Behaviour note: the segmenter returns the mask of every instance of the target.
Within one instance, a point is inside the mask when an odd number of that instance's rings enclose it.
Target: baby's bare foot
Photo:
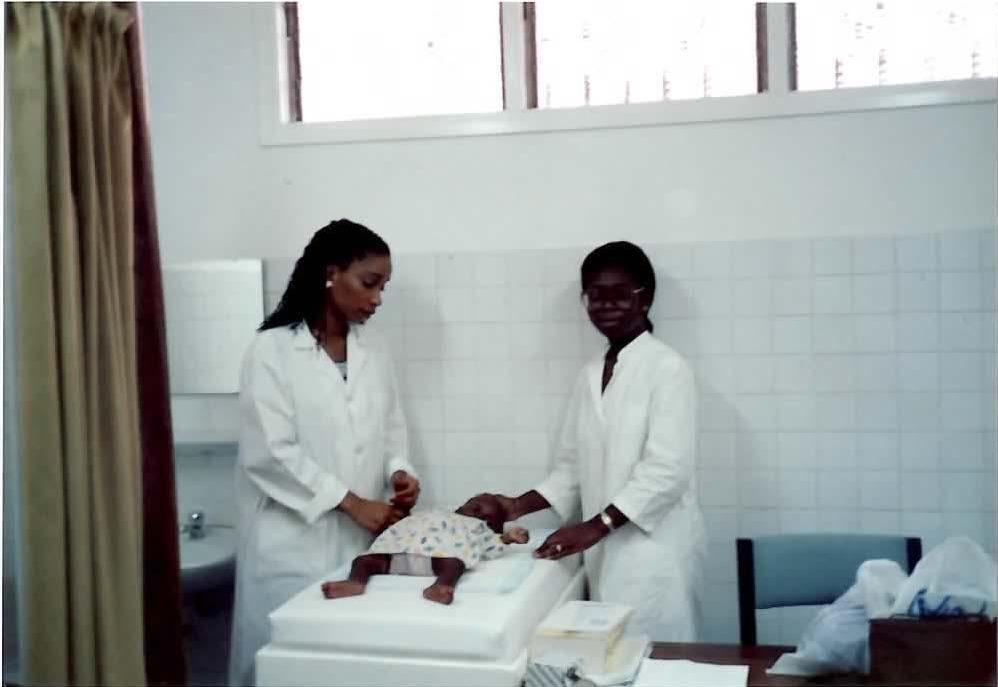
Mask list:
[[[360,595],[364,593],[366,585],[359,582],[348,580],[342,581],[332,581],[324,582],[321,587],[325,598],[330,599],[342,598]]]
[[[447,605],[452,603],[454,595],[454,587],[436,583],[426,588],[423,592],[423,597],[432,601]]]

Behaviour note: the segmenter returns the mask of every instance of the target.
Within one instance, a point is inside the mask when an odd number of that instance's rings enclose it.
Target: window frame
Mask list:
[[[500,22],[505,110],[496,113],[440,115],[334,122],[295,122],[295,95],[290,83],[300,78],[296,59],[287,52],[291,38],[284,2],[258,4],[254,7],[257,38],[259,77],[259,139],[262,146],[327,144],[624,128],[776,118],[944,105],[998,102],[998,79],[987,78],[813,91],[794,91],[793,3],[761,3],[757,6],[760,86],[760,92],[750,95],[559,109],[528,109],[536,100],[536,86],[527,66],[534,63],[531,26],[523,20],[530,7],[522,2],[501,2]]]

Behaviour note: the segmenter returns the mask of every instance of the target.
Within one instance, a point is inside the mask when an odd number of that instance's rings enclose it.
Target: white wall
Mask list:
[[[619,236],[650,243],[699,240],[855,235],[867,232],[921,233],[993,226],[996,209],[996,105],[984,104],[664,127],[359,144],[263,148],[258,145],[256,35],[253,5],[240,3],[148,3],[143,6],[150,93],[155,173],[163,259],[168,262],[220,258],[285,257],[296,252],[316,228],[331,219],[347,216],[370,225],[400,253],[592,245]]]
[[[145,11],[157,193],[163,257],[173,261],[265,257],[266,301],[275,303],[294,257],[317,226],[341,215],[365,222],[388,239],[397,256],[395,277],[376,321],[395,345],[426,500],[447,505],[478,489],[525,489],[544,472],[552,435],[573,374],[597,343],[579,308],[576,272],[583,251],[604,240],[626,237],[641,242],[651,254],[661,280],[655,306],[656,331],[691,360],[701,389],[699,486],[711,538],[706,638],[723,642],[737,639],[733,537],[805,530],[889,531],[923,536],[928,547],[950,533],[967,533],[995,551],[994,264],[996,105],[986,104],[638,129],[265,149],[257,144],[253,8],[244,4],[146,4]],[[233,396],[188,396],[174,398],[175,436],[192,441],[234,440],[238,417]],[[761,618],[762,641],[793,642],[810,613],[780,609]]]
[[[966,534],[995,553],[994,288],[993,231],[950,232],[912,237],[877,235],[852,238],[646,244],[660,278],[652,314],[657,334],[687,357],[696,373],[699,396],[698,487],[709,535],[705,639],[737,642],[735,537],[813,531],[855,531],[920,536],[927,550],[949,535]],[[412,458],[423,480],[422,504],[452,508],[471,494],[486,490],[520,494],[546,475],[561,414],[575,374],[600,344],[579,303],[576,271],[581,256],[576,249],[530,250],[406,256],[371,326],[384,331],[393,349],[412,440]],[[239,428],[234,396],[176,396],[173,415],[179,437],[231,441]],[[181,502],[224,519],[231,505],[220,499],[227,467],[215,460],[180,467]],[[760,636],[766,642],[794,643],[813,610],[781,609],[761,613]],[[264,261],[266,302],[271,309],[281,294],[292,264],[288,259]]]

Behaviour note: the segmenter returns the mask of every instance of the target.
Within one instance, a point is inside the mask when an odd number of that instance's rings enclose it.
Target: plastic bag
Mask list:
[[[908,578],[907,574],[895,561],[878,559],[864,562],[857,571],[856,593],[862,597],[864,606],[870,618],[881,618],[890,616],[899,590]]]
[[[931,550],[918,564],[912,574],[901,586],[891,610],[893,615],[924,616],[950,616],[973,615],[996,617],[996,578],[998,574],[995,562],[976,542],[965,536],[950,537]]]
[[[859,567],[855,584],[834,602],[820,611],[805,630],[795,652],[782,655],[766,673],[808,676],[840,672],[869,672],[869,652],[868,648],[869,618],[888,615],[899,588],[907,576],[896,562],[887,560],[873,560],[865,562]]]

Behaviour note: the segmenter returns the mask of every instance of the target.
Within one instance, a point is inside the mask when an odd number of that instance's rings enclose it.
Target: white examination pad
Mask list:
[[[458,585],[453,604],[443,605],[422,598],[420,585],[405,589],[371,589],[363,595],[331,600],[324,598],[319,582],[311,585],[271,614],[271,645],[294,646],[310,649],[468,659],[512,658],[523,651],[539,621],[548,613],[575,576],[580,556],[571,556],[560,561],[534,560],[527,575],[516,589],[504,594],[466,593]],[[482,562],[482,572],[499,561]],[[430,578],[409,578],[426,581]]]

